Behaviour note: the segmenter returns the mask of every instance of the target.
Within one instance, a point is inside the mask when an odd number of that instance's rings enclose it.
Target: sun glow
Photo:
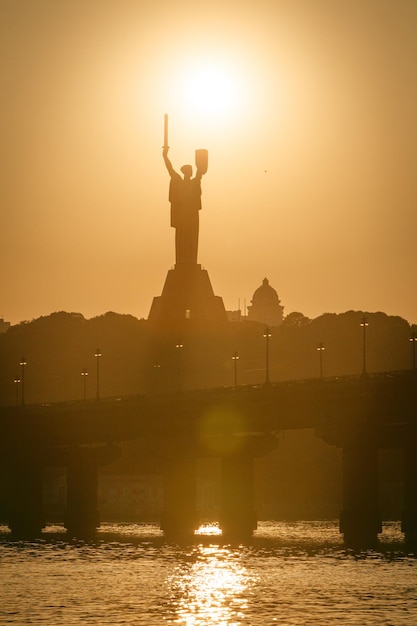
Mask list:
[[[262,86],[261,73],[253,58],[239,45],[227,46],[221,49],[204,42],[194,44],[180,49],[177,54],[167,57],[164,69],[161,74],[155,67],[149,68],[149,77],[157,105],[159,120],[166,112],[169,117],[169,145],[172,149],[171,156],[175,162],[189,159],[189,151],[201,146],[219,154],[223,143],[236,146],[243,136],[243,131],[252,127],[254,120],[259,119],[259,103],[263,96],[264,90]],[[155,76],[159,77],[155,83]]]
[[[193,111],[206,115],[216,116],[230,113],[232,109],[236,106],[238,97],[238,87],[236,79],[232,74],[219,66],[207,66],[202,68],[189,78],[186,82],[186,97],[188,104]]]
[[[176,64],[172,72],[169,72],[170,78],[167,94],[167,109],[176,116],[180,113],[191,123],[205,123],[228,124],[245,109],[247,109],[251,99],[250,77],[244,72],[243,67],[237,60],[229,57],[225,53],[225,57],[203,55],[190,61]]]

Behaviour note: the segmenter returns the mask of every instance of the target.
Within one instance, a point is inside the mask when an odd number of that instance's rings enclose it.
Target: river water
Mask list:
[[[262,522],[250,541],[234,545],[225,543],[214,527],[204,528],[205,534],[196,535],[195,541],[184,545],[166,541],[157,527],[149,525],[103,525],[94,542],[66,541],[60,527],[48,527],[42,538],[34,542],[12,542],[5,528],[0,527],[0,624],[39,624],[51,626],[96,625],[127,626],[131,625],[236,626],[354,625],[415,626],[417,622],[417,558],[406,550],[398,523],[385,523],[378,547],[373,550],[354,552],[345,548],[335,522]]]

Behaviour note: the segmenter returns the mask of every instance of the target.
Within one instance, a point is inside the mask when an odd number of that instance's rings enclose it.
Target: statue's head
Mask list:
[[[182,166],[180,171],[183,173],[185,178],[191,178],[193,171],[192,166],[187,164]]]

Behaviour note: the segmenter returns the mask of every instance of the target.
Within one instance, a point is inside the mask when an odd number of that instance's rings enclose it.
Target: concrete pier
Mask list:
[[[99,447],[78,446],[68,450],[67,469],[67,500],[64,524],[69,536],[80,538],[87,538],[93,536],[100,525],[98,506],[97,477],[99,466],[109,463],[118,455],[118,449],[111,446]]]
[[[179,450],[171,450],[163,460],[163,472],[164,506],[160,526],[166,535],[175,537],[192,536],[199,525],[198,515],[196,505],[197,492],[196,485],[196,457],[183,448]]]
[[[377,540],[377,536],[382,530],[382,524],[379,506],[378,487],[378,451],[376,446],[356,444],[358,445],[349,445],[343,448],[343,482],[342,486],[343,498],[343,509],[340,515],[340,531],[344,536],[345,544],[350,545],[373,545]]]
[[[404,505],[401,528],[407,542],[417,546],[417,456],[415,448],[416,434],[416,428],[411,428],[408,441],[404,451]]]
[[[93,535],[100,524],[97,502],[97,465],[96,460],[88,449],[76,448],[70,451],[67,469],[67,503],[64,524],[70,536],[79,537],[84,537]]]
[[[40,450],[26,449],[19,450],[9,465],[8,476],[9,476],[7,494],[7,521],[13,536],[17,538],[30,539],[39,536],[45,523],[43,507],[43,469]]]
[[[254,509],[254,457],[247,454],[237,454],[222,458],[222,481],[220,526],[224,536],[232,538],[238,538],[250,536],[257,526],[257,522],[256,513]]]

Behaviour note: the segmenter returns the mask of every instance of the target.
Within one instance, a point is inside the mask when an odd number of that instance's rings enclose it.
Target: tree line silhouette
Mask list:
[[[96,389],[96,349],[100,347],[100,387],[102,396],[117,396],[174,389],[180,375],[183,388],[232,386],[236,377],[238,384],[262,384],[265,379],[265,324],[250,321],[230,322],[217,329],[183,328],[179,337],[177,332],[157,333],[146,320],[111,312],[87,320],[80,314],[61,311],[10,327],[7,332],[0,334],[0,404],[13,405],[19,396],[18,382],[21,372],[20,361],[25,359],[25,394],[27,403],[82,400],[84,383],[87,398],[94,398]],[[403,318],[379,312],[348,311],[340,314],[326,313],[312,320],[298,312],[290,313],[279,327],[271,327],[269,342],[269,376],[272,381],[320,377],[318,345],[322,344],[322,371],[324,377],[360,374],[362,370],[363,336],[360,324],[363,317],[367,316],[366,343],[367,369],[368,373],[411,369],[413,362],[410,336],[414,328]],[[180,340],[182,347],[180,365],[177,345]],[[235,353],[240,357],[236,364],[232,358]],[[87,380],[83,380],[82,371],[88,372]]]

